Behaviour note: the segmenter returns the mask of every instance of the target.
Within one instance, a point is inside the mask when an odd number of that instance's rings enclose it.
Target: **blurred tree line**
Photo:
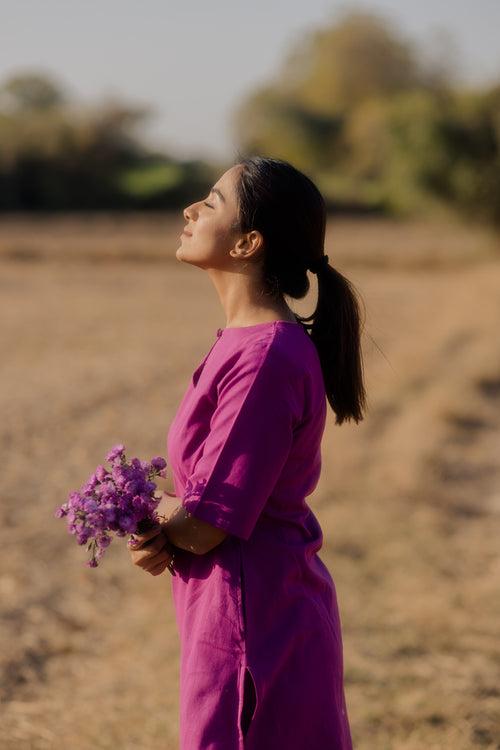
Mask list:
[[[0,86],[0,211],[51,211],[113,209],[119,210],[179,208],[204,191],[213,173],[213,166],[201,160],[177,160],[147,148],[136,133],[137,128],[152,112],[151,108],[128,105],[118,101],[108,101],[100,105],[82,107],[70,100],[59,84],[46,75],[29,72],[13,76]]]
[[[500,84],[468,91],[455,83],[454,76],[458,61],[444,58],[435,62],[429,61],[382,16],[370,12],[349,11],[336,23],[309,34],[292,49],[277,80],[256,90],[242,102],[234,117],[233,127],[243,149],[288,159],[313,177],[333,207],[385,211],[394,215],[414,215],[442,209],[457,211],[463,216],[500,227]]]
[[[386,212],[396,216],[420,214],[442,209],[500,228],[500,83],[468,90],[454,81],[454,60],[431,62],[383,16],[365,11],[348,11],[337,21],[305,35],[290,51],[276,80],[246,95],[235,110],[231,125],[239,153],[267,155],[286,159],[311,176],[324,193],[330,211]],[[152,110],[109,101],[103,106],[84,109],[71,103],[58,85],[45,76],[26,74],[12,77],[0,87],[0,210],[178,208],[201,196],[225,166],[202,161],[182,161],[147,149],[134,132]]]

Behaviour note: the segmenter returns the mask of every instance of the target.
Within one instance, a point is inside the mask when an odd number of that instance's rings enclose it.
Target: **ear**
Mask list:
[[[257,230],[253,230],[245,235],[235,244],[237,248],[245,251],[244,255],[240,260],[249,260],[250,258],[259,256],[263,252],[264,246],[264,239],[261,233]]]

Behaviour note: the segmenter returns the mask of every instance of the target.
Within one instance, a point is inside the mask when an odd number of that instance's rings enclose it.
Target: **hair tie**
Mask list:
[[[319,259],[312,261],[309,265],[309,270],[313,273],[318,273],[323,267],[327,267],[329,263],[328,255],[324,254]]]

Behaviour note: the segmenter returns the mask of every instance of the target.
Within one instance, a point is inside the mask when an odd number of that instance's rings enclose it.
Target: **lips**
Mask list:
[[[192,233],[188,232],[185,228],[182,233],[183,234],[184,234],[190,237],[192,236]]]

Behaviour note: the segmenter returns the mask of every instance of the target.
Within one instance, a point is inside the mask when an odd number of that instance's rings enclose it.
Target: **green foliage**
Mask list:
[[[284,96],[273,97],[271,92],[263,88],[256,93],[236,115],[234,122],[234,129],[244,143],[245,152],[255,153],[289,159],[300,169],[307,171],[320,169],[325,164],[325,160],[332,161],[336,156],[335,147],[337,138],[342,129],[342,117],[323,115],[307,109],[295,101]]]
[[[79,107],[70,102],[57,84],[39,74],[25,73],[7,79],[0,89],[0,209],[59,210],[81,209],[162,208],[181,205],[206,189],[213,176],[208,166],[197,161],[173,162],[164,155],[151,152],[143,145],[135,130],[151,113],[151,108],[132,106],[114,101],[107,101],[96,107]]]
[[[401,215],[409,215],[451,207],[475,220],[500,226],[500,84],[488,90],[465,93],[451,83],[452,65],[442,58],[438,65],[431,63],[385,18],[373,12],[346,12],[339,21],[306,35],[290,50],[277,81],[253,91],[240,105],[233,118],[234,136],[240,150],[277,156],[290,161],[316,178],[329,203],[335,206],[371,210],[375,208]]]
[[[66,97],[59,85],[49,77],[35,72],[29,72],[11,76],[2,87],[0,91],[0,101],[2,110],[8,110],[20,113],[31,113],[37,110],[46,111],[64,105],[66,101]]]
[[[386,20],[373,13],[363,12],[349,12],[333,26],[323,28],[313,34],[310,43],[305,45],[302,66],[303,75],[299,78],[295,75],[294,83],[285,85],[287,91],[310,109],[328,114],[349,110],[368,97],[387,96],[422,85],[422,80],[418,65],[409,43],[399,37]],[[295,70],[299,65],[300,59],[294,58]]]
[[[483,91],[469,92],[456,96],[447,117],[442,120],[439,134],[441,151],[445,156],[440,171],[436,170],[429,181],[429,188],[444,199],[453,203],[461,213],[465,213],[471,219],[482,220],[500,228],[500,84]]]
[[[337,210],[380,211],[409,215],[450,207],[473,221],[486,222],[500,229],[500,83],[483,90],[464,90],[451,82],[452,64],[428,62],[386,17],[365,11],[355,11],[302,37],[290,50],[276,80],[256,89],[241,101],[232,118],[233,139],[239,152],[267,155],[288,160],[316,180],[329,205]],[[200,161],[178,161],[145,148],[136,130],[151,113],[151,108],[134,106],[114,101],[86,108],[74,104],[54,79],[33,70],[11,76],[0,87],[0,209],[176,208],[198,199],[218,173],[219,166]]]
[[[117,175],[116,182],[121,191],[129,195],[141,198],[150,197],[161,191],[174,187],[182,181],[183,175],[183,171],[179,165],[173,164],[166,164],[158,161],[153,163],[135,166],[124,170]]]

